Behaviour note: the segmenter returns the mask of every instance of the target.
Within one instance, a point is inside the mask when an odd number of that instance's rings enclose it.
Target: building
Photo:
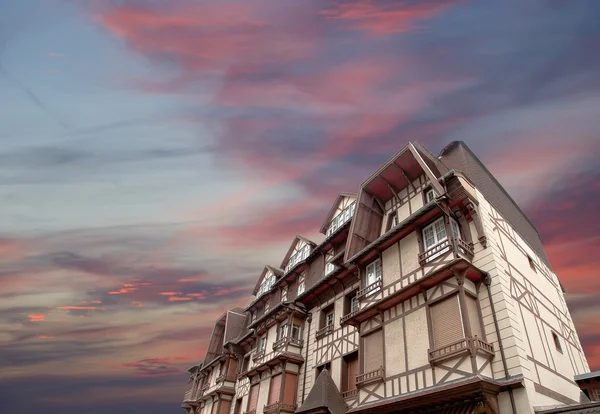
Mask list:
[[[357,193],[339,193],[319,230],[325,238],[320,244],[296,235],[279,266],[264,266],[248,306],[225,313],[216,323],[204,363],[190,369],[190,386],[181,405],[190,414],[288,414],[437,413],[484,413],[503,414],[552,412],[587,401],[574,377],[586,379],[589,368],[563,295],[563,288],[548,262],[538,231],[504,189],[463,142],[451,142],[437,157],[419,143],[409,143],[362,184]],[[600,412],[599,404],[589,403],[586,408]]]

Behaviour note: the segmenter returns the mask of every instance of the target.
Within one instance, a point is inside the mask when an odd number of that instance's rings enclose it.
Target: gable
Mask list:
[[[287,272],[286,268],[294,258],[299,260],[293,260],[297,263],[300,259],[301,261],[303,256],[304,260],[309,254],[311,249],[317,245],[310,240],[301,236],[297,235],[294,239],[283,260],[281,264],[280,268]]]
[[[274,276],[275,279],[280,276],[283,275],[283,271],[281,269],[277,269],[272,267],[268,265],[266,265],[261,274],[253,291],[253,295],[257,295],[259,291],[264,280],[266,280],[273,276]]]
[[[340,193],[336,198],[321,227],[320,231],[322,234],[326,234],[332,222],[339,216],[343,213],[346,208],[356,201],[357,195],[356,193]]]

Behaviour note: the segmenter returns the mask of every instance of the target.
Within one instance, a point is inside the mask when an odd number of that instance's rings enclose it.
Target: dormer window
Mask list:
[[[261,296],[272,288],[275,283],[275,277],[274,275],[270,275],[270,276],[264,279],[257,293],[257,297]]]
[[[310,252],[310,247],[309,245],[305,245],[302,249],[290,257],[290,258],[287,265],[286,266],[285,270],[286,274],[288,272],[299,263],[304,260],[309,256]]]
[[[287,301],[288,299],[288,288],[287,286],[283,286],[281,290],[281,301]]]
[[[345,209],[332,219],[331,223],[326,233],[326,237],[329,237],[331,235],[344,224],[353,217],[355,209],[356,202],[354,201],[349,205]]]

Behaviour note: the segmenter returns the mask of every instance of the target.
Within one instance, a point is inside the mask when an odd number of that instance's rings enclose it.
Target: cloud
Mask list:
[[[353,28],[375,35],[386,35],[414,31],[423,21],[436,16],[463,1],[435,0],[423,0],[418,2],[382,0],[378,1],[370,0],[353,0],[340,2],[320,13],[328,18],[352,22]]]
[[[44,314],[30,314],[28,315],[30,323],[31,322],[37,322],[44,321],[45,318]]]

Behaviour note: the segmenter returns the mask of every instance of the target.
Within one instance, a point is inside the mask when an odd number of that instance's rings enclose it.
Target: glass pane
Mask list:
[[[432,246],[435,242],[433,229],[432,227],[428,227],[423,230],[425,244],[425,248],[426,250]]]
[[[457,222],[453,219],[452,218],[451,223],[453,235],[456,238],[460,238],[460,230]]]
[[[434,224],[435,228],[436,237],[436,241],[439,242],[445,239],[446,239],[446,231],[443,219]]]

